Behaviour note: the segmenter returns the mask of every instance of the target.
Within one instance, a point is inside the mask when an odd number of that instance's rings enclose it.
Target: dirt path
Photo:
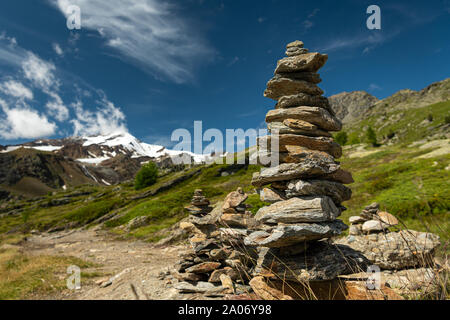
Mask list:
[[[38,297],[44,299],[74,299],[78,300],[115,299],[194,299],[193,295],[179,295],[168,280],[159,279],[160,273],[166,271],[176,263],[179,254],[187,250],[186,246],[170,246],[163,248],[156,248],[150,244],[139,241],[119,241],[102,231],[96,230],[72,230],[72,231],[48,234],[35,235],[29,238],[24,248],[29,254],[38,255],[73,256],[99,265],[101,266],[81,271],[91,273],[100,273],[99,277],[91,279],[78,290],[65,290],[51,296]],[[108,286],[102,287],[99,283],[103,280],[107,283],[110,278],[114,278]]]

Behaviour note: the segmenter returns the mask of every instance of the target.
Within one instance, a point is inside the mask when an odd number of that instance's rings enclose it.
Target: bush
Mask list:
[[[348,136],[346,132],[344,131],[340,131],[342,132],[338,132],[335,137],[335,140],[342,146],[346,145],[346,144],[348,140]]]
[[[450,116],[446,116],[445,119],[445,124],[450,124]]]
[[[155,163],[151,162],[147,163],[149,164],[146,164],[140,169],[135,178],[135,189],[138,190],[148,187],[154,184],[157,180],[158,173],[158,169]]]
[[[430,123],[431,122],[433,121],[433,116],[430,112],[430,114],[428,114],[427,119]]]
[[[371,144],[371,145],[375,147],[380,145],[377,143],[377,139],[376,134],[372,127],[370,125],[367,130],[366,135],[367,142]]]

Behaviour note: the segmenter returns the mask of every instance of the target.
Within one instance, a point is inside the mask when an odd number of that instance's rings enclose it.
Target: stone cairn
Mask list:
[[[226,294],[242,294],[248,292],[251,288],[245,285],[249,279],[250,269],[257,253],[253,250],[253,261],[251,248],[246,248],[243,243],[243,238],[249,234],[247,229],[256,223],[247,210],[248,206],[244,203],[248,196],[240,187],[238,190],[230,193],[222,204],[218,204],[213,211],[209,204],[209,200],[204,197],[201,190],[196,190],[190,206],[185,209],[190,213],[189,222],[184,222],[180,227],[189,230],[193,235],[189,240],[192,250],[180,256],[181,260],[177,263],[174,277],[180,281],[174,287],[181,293],[197,293],[212,297],[222,297]]]
[[[327,54],[311,53],[303,47],[303,42],[297,40],[287,45],[286,57],[278,61],[274,76],[268,83],[264,96],[278,101],[274,109],[267,113],[266,120],[271,135],[258,139],[258,157],[271,152],[271,141],[279,143],[279,166],[264,168],[253,176],[252,184],[261,190],[261,200],[273,203],[259,210],[255,218],[260,225],[259,230],[251,233],[245,240],[246,245],[259,247],[259,255],[254,275],[254,283],[260,282],[260,276],[265,276],[286,281],[309,281],[330,280],[336,278],[339,274],[352,273],[353,263],[362,263],[366,261],[361,255],[345,246],[339,247],[322,240],[336,236],[348,228],[342,221],[336,219],[345,208],[340,204],[351,198],[351,190],[343,184],[353,183],[351,174],[341,169],[339,163],[334,160],[342,155],[341,146],[334,141],[329,132],[341,130],[342,124],[336,117],[321,89],[317,85],[321,80],[317,72],[327,61]]]
[[[348,219],[351,224],[349,231],[349,235],[360,235],[372,233],[385,233],[389,232],[388,228],[400,224],[396,217],[392,215],[387,212],[379,211],[379,203],[374,203],[366,207],[359,216],[353,216]]]

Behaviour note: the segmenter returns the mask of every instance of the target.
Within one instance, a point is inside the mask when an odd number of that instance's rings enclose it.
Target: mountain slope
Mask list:
[[[367,113],[371,106],[377,103],[379,99],[375,97],[364,91],[355,91],[349,93],[345,92],[332,96],[328,98],[332,108],[335,112],[337,116],[344,124],[360,119]]]

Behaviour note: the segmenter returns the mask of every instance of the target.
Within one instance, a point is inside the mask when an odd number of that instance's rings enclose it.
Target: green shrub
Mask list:
[[[371,145],[375,147],[378,146],[376,134],[372,127],[370,126],[369,126],[366,132],[366,136],[367,142],[371,144]]]
[[[445,119],[445,124],[450,124],[450,115],[448,116],[446,116]]]
[[[338,132],[335,137],[335,140],[342,146],[346,145],[346,144],[348,140],[348,136],[346,132],[344,131],[340,131],[342,132]]]
[[[157,180],[158,174],[158,170],[156,164],[152,162],[148,162],[150,163],[146,164],[140,169],[135,178],[135,189],[138,190],[148,187],[154,184]]]

